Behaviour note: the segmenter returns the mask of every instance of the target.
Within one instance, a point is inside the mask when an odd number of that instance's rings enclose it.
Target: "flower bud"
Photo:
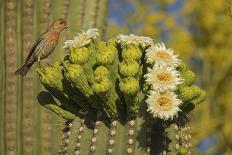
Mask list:
[[[192,84],[194,81],[195,83],[196,77],[196,75],[191,71],[189,70],[185,72],[182,76],[182,77],[184,80],[182,86],[188,86]]]
[[[138,47],[139,46],[131,45],[127,45],[122,51],[122,58],[125,60],[130,60],[128,59],[132,60],[136,60],[136,61],[140,60],[142,56],[142,52],[141,51]]]
[[[180,89],[179,98],[184,102],[192,100],[200,96],[201,92],[201,89],[197,86],[193,86],[189,87],[183,87]]]
[[[182,74],[186,72],[187,70],[187,66],[183,63],[181,63],[177,68],[177,70],[181,72]]]
[[[75,47],[77,48],[71,47],[69,57],[70,62],[74,64],[82,64],[87,62],[89,58],[89,50],[85,47]]]
[[[109,72],[107,68],[103,66],[100,66],[96,68],[94,72],[94,76],[96,77],[100,76],[104,76],[109,77]]]
[[[96,54],[96,62],[101,65],[106,65],[111,64],[113,63],[115,59],[115,55],[116,49],[114,46],[109,46],[105,47],[102,47],[104,48],[100,47],[101,48],[103,49],[99,49]]]
[[[135,95],[137,93],[139,86],[139,81],[136,79],[132,77],[127,77],[129,78],[124,78],[120,81],[119,86],[120,89],[124,94],[129,95]]]
[[[119,70],[122,76],[123,77],[127,77],[136,76],[138,73],[139,69],[139,65],[136,61],[130,60],[126,60],[128,61],[124,61],[119,64]]]
[[[62,69],[61,65],[60,67],[57,63],[55,64],[51,67],[37,68],[36,70],[39,75],[39,77],[41,81],[45,86],[49,86],[56,89],[60,91],[63,91],[62,82],[62,80],[63,78],[61,70]]]
[[[201,89],[200,96],[190,102],[193,103],[195,105],[196,105],[202,102],[206,99],[206,92],[202,90]]]

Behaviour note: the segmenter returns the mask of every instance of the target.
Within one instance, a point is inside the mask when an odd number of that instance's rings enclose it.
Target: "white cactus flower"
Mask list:
[[[181,106],[182,102],[180,99],[178,99],[176,94],[172,92],[168,92],[161,94],[158,92],[152,90],[148,96],[146,102],[148,106],[148,112],[150,112],[154,117],[158,117],[158,118],[166,120],[171,119],[178,114],[178,111],[180,111],[179,106],[180,104]]]
[[[76,47],[81,47],[89,44],[91,41],[96,39],[99,35],[98,29],[94,28],[95,29],[90,29],[86,31],[82,30],[82,32],[77,34],[78,35],[74,37],[74,40],[68,40],[64,42],[64,48],[67,48],[71,46]]]
[[[160,64],[166,64],[170,66],[178,66],[176,65],[180,64],[181,60],[178,59],[178,55],[174,55],[173,50],[174,49],[169,48],[167,49],[164,44],[165,43],[159,43],[155,45],[153,45],[149,48],[146,51],[147,62],[154,62]]]
[[[127,44],[132,44],[139,45],[139,44],[144,47],[147,46],[152,45],[153,43],[152,39],[150,37],[138,36],[133,34],[125,35],[119,34],[121,35],[119,35],[116,37],[118,41],[118,43],[124,44],[129,45]]]
[[[183,80],[182,79],[180,76],[180,73],[173,67],[168,66],[164,65],[154,65],[152,69],[150,68],[148,68],[148,73],[143,76],[145,77],[147,83],[152,85],[153,89],[154,90],[163,92],[168,91],[172,91],[176,89],[177,87],[177,85],[181,84]]]

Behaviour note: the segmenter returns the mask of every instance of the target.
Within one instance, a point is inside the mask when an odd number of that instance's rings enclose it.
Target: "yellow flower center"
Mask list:
[[[170,54],[167,53],[163,51],[158,51],[157,53],[156,51],[155,57],[159,59],[160,60],[166,61],[170,61],[172,59],[170,55]]]
[[[156,76],[156,77],[159,81],[163,83],[167,83],[171,81],[172,79],[172,75],[168,72],[159,72]]]
[[[165,111],[169,111],[172,107],[172,103],[171,99],[166,96],[163,95],[161,96],[157,99],[157,103],[155,104],[159,104],[158,105],[161,109]]]

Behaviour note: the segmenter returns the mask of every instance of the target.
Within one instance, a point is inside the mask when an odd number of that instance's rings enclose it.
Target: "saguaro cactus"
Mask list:
[[[57,134],[56,130],[62,120],[57,120],[56,116],[51,114],[47,109],[42,108],[36,104],[34,104],[38,92],[41,88],[41,86],[37,76],[34,76],[34,68],[23,78],[14,76],[14,71],[22,64],[26,57],[29,49],[40,33],[45,30],[52,20],[59,18],[64,18],[68,21],[69,27],[68,31],[61,35],[60,42],[57,47],[51,59],[55,59],[54,56],[59,57],[59,52],[63,45],[63,41],[68,35],[85,28],[86,27],[91,27],[92,24],[103,31],[106,21],[107,0],[98,0],[94,1],[90,0],[58,0],[54,1],[48,0],[26,0],[22,1],[12,0],[0,0],[0,38],[1,42],[0,44],[1,66],[0,76],[1,74],[0,83],[0,137],[1,141],[0,146],[0,154],[55,154],[54,152],[53,143],[56,142]],[[93,23],[88,23],[90,19]]]
[[[152,39],[148,37],[132,35],[120,35],[105,42],[98,40],[98,32],[96,28],[81,32],[72,40],[66,40],[64,47],[68,54],[65,56],[63,61],[54,63],[52,66],[42,67],[37,69],[41,82],[46,90],[39,93],[38,100],[40,104],[54,112],[61,117],[67,120],[58,152],[61,154],[101,154],[135,154],[139,155],[144,154],[165,154],[169,153],[184,154],[191,152],[190,136],[190,130],[187,117],[188,113],[204,100],[206,95],[199,87],[192,85],[196,78],[195,74],[191,71],[174,54],[172,49],[167,49],[163,43],[154,45]]]

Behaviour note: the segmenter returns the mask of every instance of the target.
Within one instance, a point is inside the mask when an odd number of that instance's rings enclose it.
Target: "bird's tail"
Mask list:
[[[15,73],[15,75],[21,74],[19,75],[25,76],[26,75],[28,71],[34,63],[35,62],[26,62],[25,64],[18,69]]]

